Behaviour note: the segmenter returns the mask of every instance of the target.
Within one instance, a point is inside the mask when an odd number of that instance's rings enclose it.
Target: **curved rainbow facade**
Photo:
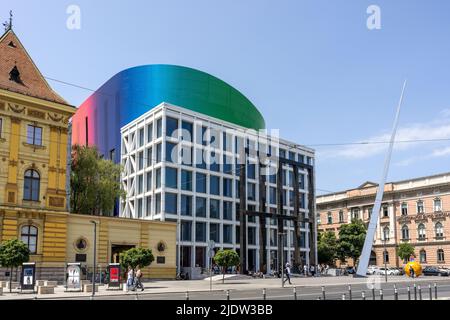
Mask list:
[[[96,145],[100,153],[107,156],[111,150],[120,150],[120,128],[152,109],[163,102],[172,104],[244,127],[257,130],[266,128],[264,119],[257,109],[242,93],[223,81],[207,73],[190,68],[172,65],[145,65],[124,70],[114,76],[103,85],[80,106],[72,120],[72,144]],[[115,152],[115,162],[119,162],[120,152]]]

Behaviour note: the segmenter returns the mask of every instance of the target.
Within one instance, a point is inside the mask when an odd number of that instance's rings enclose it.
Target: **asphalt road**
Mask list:
[[[138,295],[132,294],[128,294],[113,296],[96,296],[94,300],[186,300],[186,293],[159,293],[145,294],[145,292]],[[244,289],[242,290],[230,290],[229,293],[230,300],[263,300],[263,290]],[[345,294],[345,299],[349,300],[350,295],[348,285],[334,285],[325,287],[325,295],[327,300],[343,300],[343,294]],[[295,300],[292,286],[287,288],[272,288],[266,290],[266,300]],[[296,287],[297,300],[317,300],[322,299],[322,287]],[[189,300],[226,300],[227,296],[226,291],[214,291],[210,292],[189,292]],[[392,282],[379,284],[377,289],[375,289],[375,300],[381,300],[380,289],[383,289],[383,300],[394,300],[394,282],[390,280]],[[362,293],[365,293],[366,300],[373,300],[372,291],[366,284],[355,284],[351,286],[352,292],[352,300],[362,300]],[[420,300],[419,284],[422,292],[422,300],[430,300],[429,288],[428,285],[431,284],[432,292],[432,299],[435,300],[434,281],[427,282],[422,281],[416,283],[416,299]],[[414,289],[414,281],[404,282],[396,284],[399,300],[408,300],[407,288],[410,284],[410,292],[411,300],[415,300]],[[436,281],[438,289],[438,299],[450,298],[450,279],[448,280]],[[89,300],[89,297],[68,298],[68,299],[81,300]]]

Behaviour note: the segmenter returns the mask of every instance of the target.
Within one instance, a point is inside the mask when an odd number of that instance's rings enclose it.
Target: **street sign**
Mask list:
[[[81,290],[81,264],[79,263],[68,263],[67,266],[67,277],[66,288],[69,289]]]

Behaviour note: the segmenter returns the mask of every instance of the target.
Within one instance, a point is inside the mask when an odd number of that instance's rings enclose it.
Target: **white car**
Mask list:
[[[386,275],[384,274],[390,275],[394,275],[400,271],[392,269],[391,268],[379,267],[378,270],[379,271],[375,274],[382,275]]]
[[[373,275],[378,274],[376,273],[380,270],[379,269],[378,267],[374,265],[370,265],[367,270],[367,274],[369,275]]]

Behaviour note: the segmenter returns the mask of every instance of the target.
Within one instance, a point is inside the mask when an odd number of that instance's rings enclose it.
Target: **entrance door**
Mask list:
[[[135,247],[134,245],[114,245],[114,243],[111,247],[111,263],[120,263],[120,261],[119,257],[120,253],[124,252]]]

